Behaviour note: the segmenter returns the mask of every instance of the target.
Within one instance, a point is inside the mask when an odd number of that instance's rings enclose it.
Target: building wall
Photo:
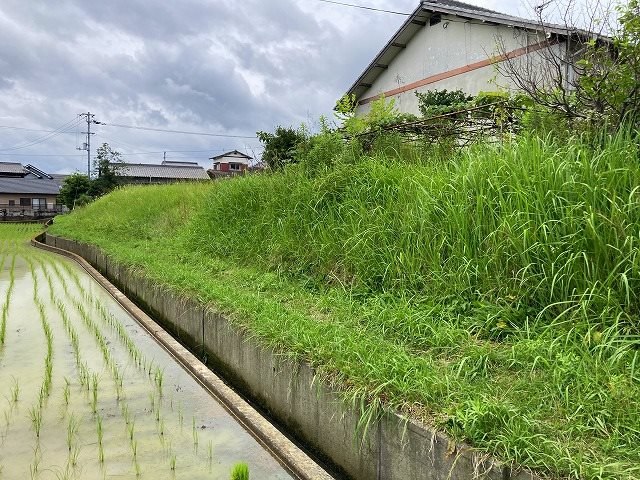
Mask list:
[[[23,206],[21,208],[20,201],[21,198],[28,198],[32,201],[33,198],[46,198],[47,209],[53,209],[56,205],[56,196],[50,195],[26,194],[8,194],[0,194],[0,209],[6,208],[10,203],[10,201],[14,201],[16,209],[26,209],[31,208],[31,204],[29,207]]]
[[[229,173],[243,173],[248,170],[248,164],[239,161],[235,159],[227,163],[226,161],[222,161],[214,163],[214,171]],[[240,170],[232,170],[230,167],[230,163],[240,163]]]
[[[431,26],[427,25],[421,29],[383,72],[360,100],[367,99],[408,85],[421,80],[485,61],[497,55],[498,38],[502,39],[507,51],[513,51],[529,45],[534,45],[541,40],[534,34],[527,34],[523,31],[502,25],[493,25],[471,21],[466,21],[454,16],[443,16],[441,22]],[[386,96],[395,99],[395,105],[402,112],[419,114],[416,92],[440,89],[454,90],[459,89],[471,95],[475,95],[482,91],[493,91],[503,88],[513,88],[511,82],[498,74],[495,65],[490,64],[485,66],[422,86],[405,92]],[[369,111],[371,104],[366,103],[358,107],[357,112],[361,114]],[[533,52],[528,59],[539,63],[539,53]]]
[[[218,162],[223,163],[240,163],[248,165],[249,161],[246,157],[239,155],[231,155],[231,154],[215,159],[214,163]]]

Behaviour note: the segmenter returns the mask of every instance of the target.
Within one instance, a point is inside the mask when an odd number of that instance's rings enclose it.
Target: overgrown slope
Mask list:
[[[637,144],[622,134],[600,146],[526,138],[502,147],[478,146],[454,158],[415,163],[391,149],[369,156],[344,154],[333,168],[310,176],[302,169],[206,184],[121,189],[68,216],[56,218],[53,233],[97,244],[124,262],[140,267],[150,276],[216,305],[270,344],[301,357],[343,383],[347,397],[362,404],[367,416],[383,405],[438,424],[453,435],[508,461],[515,461],[556,478],[640,478],[640,323],[639,314],[640,170]]]

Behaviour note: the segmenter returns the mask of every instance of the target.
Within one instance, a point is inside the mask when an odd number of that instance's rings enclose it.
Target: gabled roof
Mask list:
[[[423,0],[419,5],[349,89],[347,95],[355,94],[356,99],[360,99],[365,92],[372,86],[375,81],[412,39],[420,29],[427,25],[432,16],[439,14],[452,15],[467,19],[536,31],[541,29],[541,25],[536,21],[500,13],[484,8],[454,0]],[[570,31],[559,25],[545,24],[543,29],[547,32],[565,36],[576,33],[587,36],[590,32],[575,30]]]
[[[243,158],[249,160],[253,158],[237,150],[235,150],[217,156],[211,157],[210,160],[217,160],[226,157],[232,157]]]
[[[141,164],[123,163],[116,166],[117,177],[127,177],[168,179],[187,180],[205,180],[209,179],[208,175],[203,167],[199,165],[179,165]]]

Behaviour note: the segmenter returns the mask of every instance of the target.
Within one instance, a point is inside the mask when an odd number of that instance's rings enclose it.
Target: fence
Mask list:
[[[16,205],[0,204],[0,221],[23,219],[36,219],[49,218],[65,212],[67,210],[65,206],[61,205],[46,206],[32,206]]]

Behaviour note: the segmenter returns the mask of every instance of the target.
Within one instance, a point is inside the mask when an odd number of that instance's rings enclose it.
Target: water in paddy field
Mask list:
[[[0,233],[0,343],[0,400],[0,479],[93,479],[116,478],[181,479],[229,479],[234,465],[239,462],[248,463],[251,479],[280,479],[291,478],[279,463],[267,452],[188,374],[94,280],[72,261],[28,246],[24,240],[16,241],[2,237]]]

